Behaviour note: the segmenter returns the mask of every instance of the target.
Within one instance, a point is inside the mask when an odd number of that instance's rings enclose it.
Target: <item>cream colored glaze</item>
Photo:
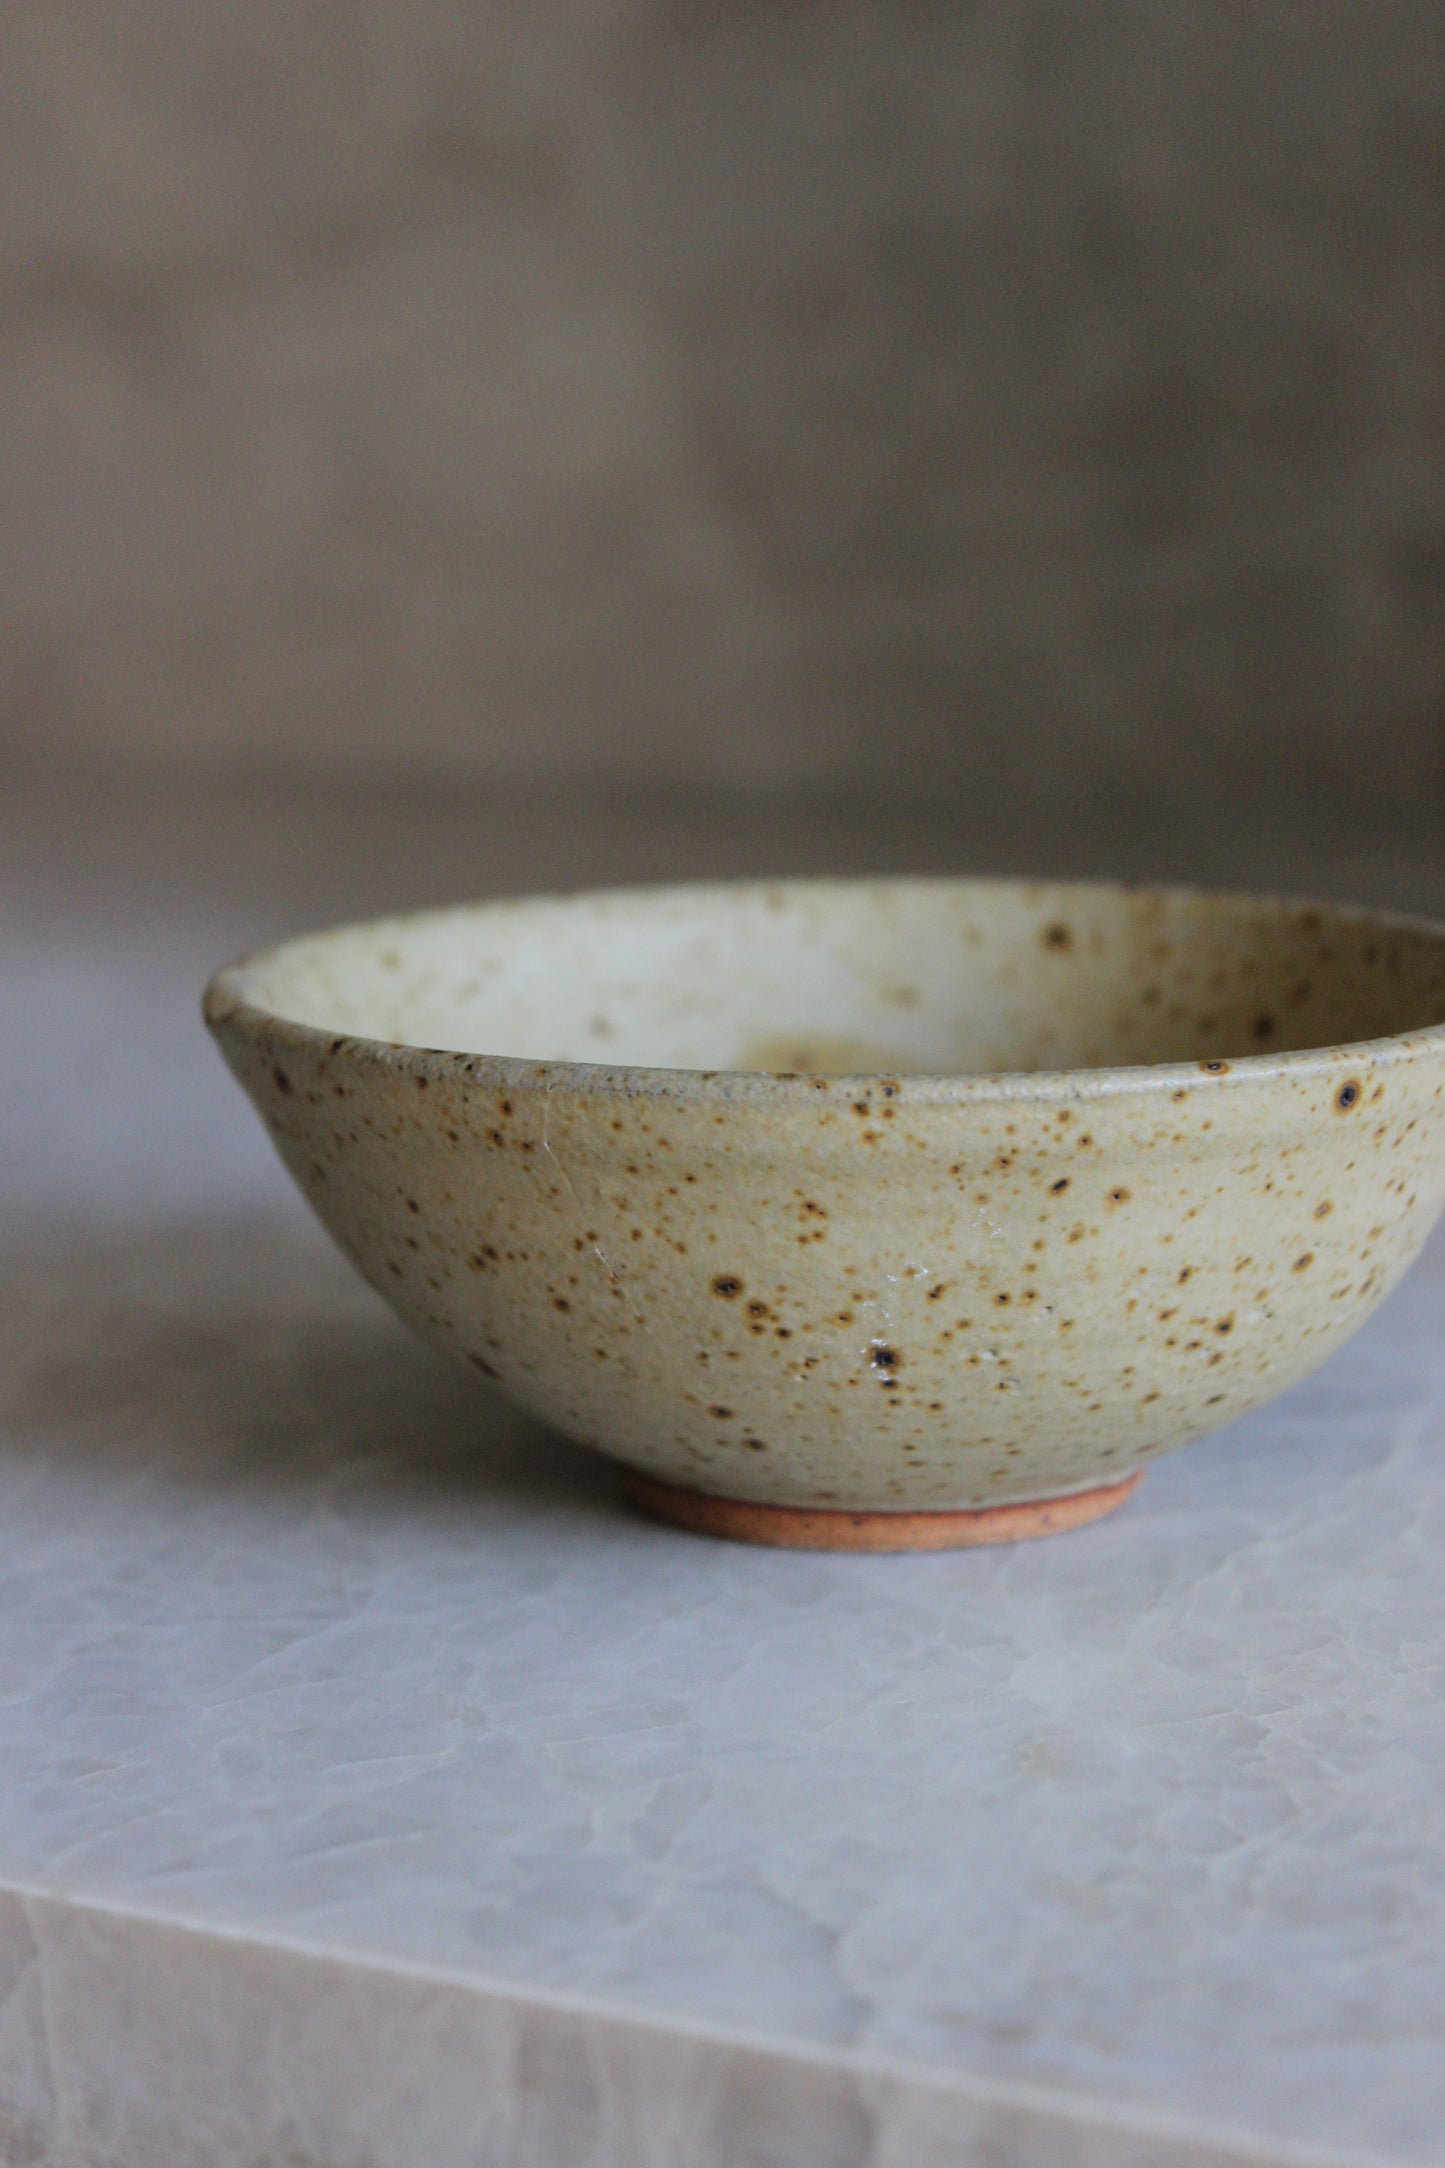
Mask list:
[[[671,1485],[766,1503],[887,1510],[972,1508],[1046,1498],[1109,1483],[1244,1412],[1317,1365],[1376,1305],[1409,1265],[1445,1199],[1445,928],[1324,906],[1101,886],[902,881],[712,886],[489,904],[312,936],[230,966],[207,989],[206,1019],[323,1223],[401,1317],[556,1427]],[[890,1049],[888,1073],[830,1074],[861,1046]]]

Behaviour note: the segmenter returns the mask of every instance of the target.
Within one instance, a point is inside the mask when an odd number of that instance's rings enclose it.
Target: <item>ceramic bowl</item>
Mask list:
[[[338,1243],[405,1322],[547,1422],[622,1462],[642,1503],[689,1525],[770,1542],[885,1549],[1004,1539],[1082,1523],[1123,1500],[1146,1462],[1239,1416],[1317,1365],[1381,1302],[1418,1251],[1445,1198],[1445,928],[1376,913],[1241,896],[960,879],[693,886],[492,903],[342,929],[290,942],[221,970],[207,990],[206,1019],[297,1181]]]

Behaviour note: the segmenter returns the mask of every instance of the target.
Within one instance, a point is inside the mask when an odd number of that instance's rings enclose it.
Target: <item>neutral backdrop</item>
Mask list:
[[[1092,819],[1258,821],[1262,808],[1387,832],[1445,804],[1445,159],[1445,9],[1434,0],[833,0],[825,5],[669,0],[59,0],[7,12],[0,59],[0,766],[128,762],[176,771],[800,794],[821,790]]]

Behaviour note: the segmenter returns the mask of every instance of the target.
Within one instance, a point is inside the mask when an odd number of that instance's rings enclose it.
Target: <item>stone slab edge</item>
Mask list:
[[[192,1925],[161,1915],[0,1882],[0,2163],[5,2168],[1384,2168],[1363,2158],[1203,2130],[1163,2117],[1024,2086],[947,2076],[849,2053],[799,2048],[415,1966]]]

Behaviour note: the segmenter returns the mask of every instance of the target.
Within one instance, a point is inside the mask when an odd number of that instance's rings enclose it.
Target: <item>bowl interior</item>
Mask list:
[[[1265,1054],[1378,1038],[1445,1022],[1445,930],[1369,913],[1269,899],[1101,886],[958,881],[859,881],[695,886],[494,903],[353,927],[288,943],[238,968],[231,989],[256,1006],[327,1031],[474,1054],[682,1069],[957,1074],[1104,1067]]]

